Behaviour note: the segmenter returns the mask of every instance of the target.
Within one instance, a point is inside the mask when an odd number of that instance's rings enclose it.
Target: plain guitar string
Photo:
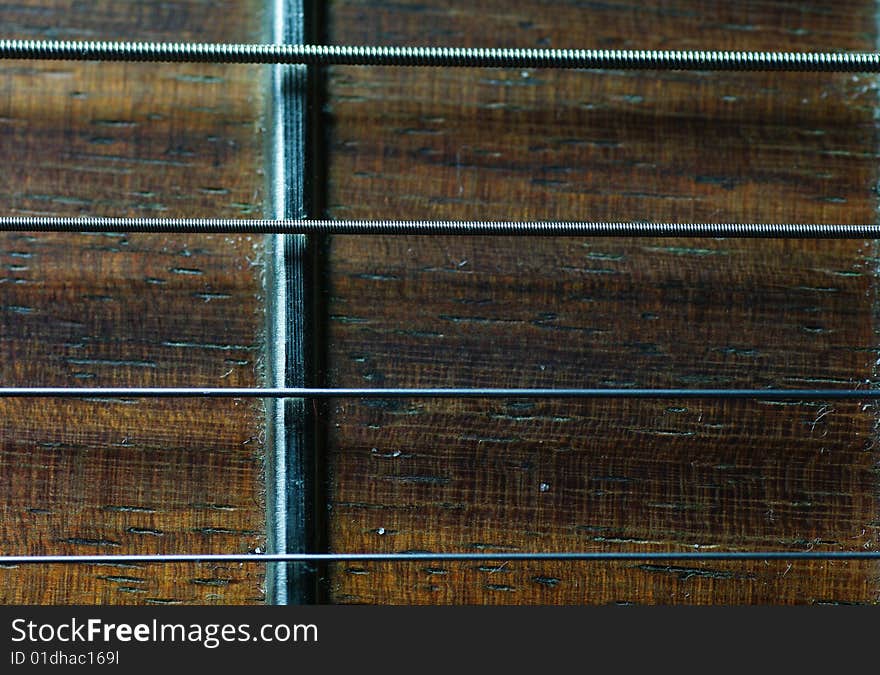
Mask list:
[[[126,42],[85,42],[0,39],[0,59],[27,59],[239,63],[295,63],[317,65],[373,65],[471,67],[848,72],[880,72],[880,52],[804,52],[604,50],[217,44]],[[580,236],[874,238],[880,236],[879,225],[747,223],[651,223],[548,221],[541,222],[437,221],[373,221],[0,217],[0,231],[77,232],[110,232],[365,234],[427,234]],[[334,398],[605,398],[664,399],[687,398],[778,400],[879,399],[880,390],[840,389],[596,389],[403,388],[395,389],[347,388],[122,388],[0,387],[0,397],[119,398]],[[880,560],[880,551],[705,551],[698,545],[693,551],[445,553],[418,551],[394,553],[179,554],[131,555],[0,555],[0,566],[39,564],[119,564],[192,562],[277,563],[440,561],[613,561]]]

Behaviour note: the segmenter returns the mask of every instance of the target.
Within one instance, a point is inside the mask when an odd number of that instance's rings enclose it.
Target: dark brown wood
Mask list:
[[[877,545],[877,412],[857,403],[775,405],[751,402],[467,401],[332,402],[326,409],[328,545],[338,551],[433,549],[446,551],[773,549],[853,550]],[[334,217],[544,218],[876,222],[876,79],[858,75],[712,74],[336,68],[330,71],[326,112],[328,214]],[[872,242],[336,237],[329,241],[325,261],[327,380],[330,385],[408,386],[873,386],[877,373],[876,245]],[[0,547],[7,553],[244,552],[263,545],[261,408],[236,402],[2,401]],[[253,67],[8,63],[0,65],[0,202],[9,214],[256,215],[262,211],[261,69]],[[0,242],[0,367],[4,384],[253,385],[259,381],[262,247],[260,238],[224,237],[7,235]],[[328,5],[329,38],[338,43],[680,48],[875,49],[876,9],[868,2],[589,3],[513,0],[479,3],[338,1]],[[879,576],[875,563],[686,564],[344,564],[327,570],[329,602],[421,603],[756,603],[876,602]],[[161,603],[261,602],[263,568],[255,566],[155,565],[0,569],[0,602]],[[258,41],[261,15],[252,3],[47,3],[31,0],[0,7],[6,36]]]
[[[329,572],[328,595],[333,602],[406,603],[776,603],[875,602],[879,592],[874,563],[683,564],[503,563],[503,552],[538,550],[855,550],[877,546],[877,410],[857,403],[654,402],[338,401],[328,411],[329,546],[336,551],[430,550],[499,552],[499,565],[343,564]],[[876,78],[858,75],[658,73],[333,68],[330,75],[325,120],[329,150],[328,214],[336,218],[570,219],[876,223],[877,201]],[[877,377],[877,251],[874,242],[457,238],[447,237],[333,238],[328,247],[328,381],[339,386],[443,386],[872,387]],[[875,49],[877,7],[871,2],[542,2],[535,0],[476,2],[339,0],[330,6],[330,42],[353,43],[634,48]]]
[[[264,546],[262,415],[260,403],[192,401],[39,401],[0,401],[0,549],[4,554],[243,552]],[[256,216],[262,212],[262,68],[236,66],[6,62],[0,64],[0,153],[5,158],[0,183],[0,206],[8,214],[183,216]],[[261,294],[262,238],[249,236],[43,235],[10,234],[0,240],[0,381],[10,385],[156,385],[257,386],[264,320]],[[38,566],[0,570],[0,603],[261,603],[264,568],[259,565]],[[0,6],[4,36],[26,38],[260,41],[261,15],[259,3],[180,1],[156,3],[30,1]]]

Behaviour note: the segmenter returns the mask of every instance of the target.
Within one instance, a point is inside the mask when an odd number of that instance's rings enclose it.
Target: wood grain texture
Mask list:
[[[468,550],[499,552],[499,565],[342,565],[328,572],[330,601],[381,603],[874,603],[878,597],[878,569],[871,563],[676,564],[503,563],[504,550],[855,550],[877,546],[877,411],[868,404],[744,402],[337,401],[328,412],[329,544],[337,551]],[[328,214],[336,218],[569,219],[876,223],[877,199],[876,77],[854,75],[356,69],[332,68],[324,119],[329,155]],[[409,237],[339,237],[327,244],[328,382],[340,386],[441,386],[872,387],[877,376],[877,250],[873,242]],[[875,3],[658,1],[645,3],[518,0],[484,2],[336,0],[329,5],[329,41],[341,43],[638,48],[875,49]]]
[[[262,414],[258,403],[234,401],[17,401],[0,401],[0,549],[5,553],[114,553],[245,552],[264,545],[262,470]],[[0,177],[0,205],[9,214],[177,216],[248,216],[262,213],[262,69],[238,66],[13,62],[0,63],[0,152],[6,158]],[[253,386],[257,385],[263,315],[260,278],[262,239],[244,236],[102,235],[9,234],[0,238],[0,381],[10,385]],[[0,568],[0,603],[261,603],[264,570],[259,566],[143,565]],[[259,41],[261,22],[260,4],[236,2],[48,2],[31,0],[0,6],[4,36],[24,38]]]
[[[327,409],[329,541],[332,550],[630,550],[871,548],[877,540],[876,410],[857,403],[779,405],[761,402],[338,401]],[[551,218],[874,222],[876,218],[876,80],[865,76],[381,69],[333,68],[326,103],[329,213],[333,217]],[[876,245],[866,242],[336,237],[328,242],[326,275],[328,383],[336,385],[655,386],[874,386],[877,355]],[[9,63],[0,67],[0,199],[10,214],[252,215],[261,212],[260,69],[236,67]],[[260,408],[231,402],[2,402],[0,547],[10,552],[246,551],[262,544]],[[259,239],[217,237],[8,235],[0,246],[0,365],[4,382],[23,384],[255,384],[262,316]],[[328,5],[330,40],[351,43],[794,49],[875,47],[875,7],[868,2],[600,3],[495,0],[476,7],[439,1],[384,3],[341,0]],[[339,603],[876,602],[878,572],[870,563],[704,565],[500,564],[341,566],[328,572],[328,599]],[[259,602],[263,569],[234,565],[0,569],[3,602]],[[259,8],[243,3],[70,2],[50,6],[34,0],[0,7],[10,37],[256,40]]]

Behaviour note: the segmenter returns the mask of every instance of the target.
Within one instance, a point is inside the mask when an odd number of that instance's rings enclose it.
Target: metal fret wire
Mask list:
[[[335,65],[545,68],[592,69],[719,70],[755,71],[870,72],[880,72],[880,52],[777,52],[755,51],[653,50],[557,49],[390,46],[240,44],[25,40],[2,39],[0,43],[0,58],[173,62],[268,63]]]
[[[863,239],[880,238],[880,225],[872,224],[722,223],[591,222],[587,221],[520,221],[358,220],[238,219],[51,217],[0,217],[0,231],[57,232],[145,232],[168,233],[252,233],[398,235],[415,234],[576,236],[720,237]]]
[[[315,445],[312,438],[313,415],[303,399],[276,399],[267,401],[265,427],[266,438],[265,469],[267,526],[266,546],[270,553],[309,550],[313,545],[311,508],[314,486],[310,477]],[[307,277],[312,245],[308,236],[278,233],[269,237],[266,246],[267,337],[265,350],[266,378],[270,386],[306,386],[310,377],[308,325],[311,320]],[[270,218],[298,219],[305,216],[308,199],[306,187],[307,179],[305,164],[309,91],[308,66],[278,64],[270,69],[266,122],[272,138],[266,145],[268,190],[267,209]],[[305,568],[293,570],[286,564],[268,565],[266,572],[266,600],[272,604],[307,604],[315,601],[316,578]],[[274,44],[305,42],[306,0],[269,0],[270,39]]]

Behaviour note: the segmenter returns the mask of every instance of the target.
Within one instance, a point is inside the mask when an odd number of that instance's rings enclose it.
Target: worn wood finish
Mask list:
[[[333,550],[602,550],[719,548],[857,549],[877,542],[876,412],[857,403],[807,404],[664,402],[337,401],[327,407],[329,543]],[[571,218],[875,222],[876,205],[875,78],[860,76],[507,72],[335,68],[330,75],[326,113],[329,214],[336,217]],[[876,245],[865,242],[634,241],[335,237],[325,256],[329,384],[420,385],[870,386],[876,379]],[[260,409],[232,402],[2,402],[0,546],[10,552],[246,551],[262,544]],[[5,63],[0,68],[0,146],[7,160],[0,181],[0,199],[8,213],[211,215],[257,214],[261,207],[260,69],[238,67]],[[4,382],[23,384],[255,384],[261,322],[259,240],[240,237],[10,235],[1,239],[0,366]],[[868,2],[602,3],[503,1],[480,3],[342,1],[327,8],[334,42],[636,47],[875,48],[875,8]],[[877,595],[877,566],[867,563],[652,565],[458,563],[446,565],[362,565],[328,570],[328,599],[337,602],[873,602]],[[2,602],[260,602],[263,569],[248,565],[0,569]],[[22,37],[256,40],[260,13],[246,3],[78,3],[30,2],[0,6],[5,35]]]
[[[872,563],[621,564],[503,563],[507,550],[690,550],[696,546],[727,549],[856,550],[877,545],[877,413],[872,405],[746,402],[337,401],[328,417],[329,544],[336,551],[401,550],[498,551],[499,566],[371,564],[330,569],[327,594],[333,602],[448,603],[754,603],[875,602],[879,573]],[[329,154],[328,213],[339,218],[615,219],[859,223],[876,221],[876,78],[850,75],[716,74],[333,68],[329,80],[325,121]],[[335,386],[544,386],[871,387],[876,380],[877,327],[876,247],[871,242],[336,237],[328,244],[328,381]],[[330,5],[330,42],[353,43],[638,48],[875,49],[875,3],[859,1],[709,3],[685,0],[641,3],[516,0],[483,2],[337,0]]]
[[[244,552],[264,545],[264,514],[261,481],[261,410],[258,403],[227,401],[18,401],[0,401],[0,549],[5,553],[115,553]],[[261,68],[234,66],[5,62],[0,65],[0,152],[5,158],[0,180],[0,206],[9,214],[184,216],[257,216],[262,208]],[[260,274],[262,239],[258,237],[143,235],[10,235],[0,238],[0,381],[10,385],[127,385],[256,386],[263,319]],[[259,41],[261,26],[260,3],[181,0],[170,2],[48,2],[31,0],[0,6],[4,36],[25,38]],[[261,603],[264,570],[261,566],[137,565],[0,569],[0,603]]]

